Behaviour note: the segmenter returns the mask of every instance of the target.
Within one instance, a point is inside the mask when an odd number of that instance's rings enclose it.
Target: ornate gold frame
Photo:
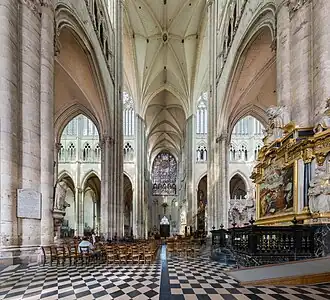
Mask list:
[[[289,222],[293,220],[294,216],[298,220],[304,220],[311,217],[308,208],[304,209],[301,213],[298,213],[298,164],[298,160],[302,159],[305,162],[311,162],[314,157],[314,137],[310,135],[313,128],[297,128],[292,121],[283,128],[284,132],[284,136],[263,147],[259,153],[258,158],[258,162],[254,169],[251,177],[256,185],[256,225],[270,225]],[[260,185],[264,179],[265,169],[274,164],[279,164],[282,169],[284,169],[293,165],[293,191],[294,195],[293,212],[281,213],[271,216],[260,217]]]
[[[260,217],[260,186],[262,182],[263,181],[259,181],[256,185],[256,219],[257,217],[256,224],[260,225],[265,224],[280,223],[285,222],[289,222],[296,216],[298,209],[298,163],[296,159],[294,162],[283,167],[283,169],[288,168],[292,166],[293,168],[293,210],[289,212],[283,213],[279,213],[272,216],[270,216]]]

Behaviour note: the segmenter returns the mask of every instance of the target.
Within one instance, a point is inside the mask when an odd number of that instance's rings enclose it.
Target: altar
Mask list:
[[[290,224],[294,217],[300,224],[330,223],[330,128],[330,110],[328,106],[321,120],[315,127],[305,128],[298,127],[293,122],[283,125],[280,113],[273,115],[264,139],[265,146],[260,150],[257,163],[251,177],[256,185],[256,225],[271,225]]]

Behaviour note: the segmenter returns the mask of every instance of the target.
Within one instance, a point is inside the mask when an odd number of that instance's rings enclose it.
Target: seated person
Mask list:
[[[87,247],[89,248],[89,253],[90,253],[95,256],[99,255],[98,254],[97,252],[94,252],[95,247],[94,246],[88,239],[87,237],[83,237],[82,241],[79,243],[78,250],[78,251],[80,254],[82,250],[84,253],[87,252]],[[86,248],[81,249],[81,247],[86,247]]]

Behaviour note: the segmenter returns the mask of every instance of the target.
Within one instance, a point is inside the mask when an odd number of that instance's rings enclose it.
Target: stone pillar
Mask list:
[[[229,166],[228,155],[228,135],[224,133],[217,140],[217,145],[215,154],[216,156],[215,160],[218,169],[216,179],[216,186],[215,190],[217,197],[215,203],[215,226],[217,230],[221,224],[226,228],[228,228],[228,210],[229,206],[228,204],[230,196],[229,193],[229,185],[228,170]]]
[[[283,0],[281,5],[278,7],[277,16],[277,34],[276,51],[276,55],[277,83],[277,102],[279,106],[285,106],[286,115],[283,120],[284,124],[290,123],[291,117],[291,77],[290,62],[291,58],[290,53],[290,41],[291,37],[290,32],[290,24],[289,11],[288,7]]]
[[[143,118],[137,114],[136,117],[136,131],[135,135],[138,142],[136,145],[136,166],[135,187],[133,197],[133,235],[138,238],[143,238],[144,236],[144,183],[145,173],[144,175],[145,167],[144,169],[145,163],[144,164],[145,155],[144,148],[146,143],[145,136],[145,126]]]
[[[313,32],[313,70],[314,74],[313,78],[314,100],[315,113],[314,124],[320,121],[320,119],[326,108],[327,101],[330,97],[330,80],[329,82],[330,74],[330,24],[329,20],[330,10],[330,1],[326,0],[318,0],[312,2],[313,10],[313,26],[312,24]]]
[[[78,187],[76,187],[75,192],[75,200],[77,204],[78,210],[77,208],[78,216],[78,233],[77,231],[78,236],[83,236],[84,234],[84,194],[82,189]]]
[[[113,168],[111,157],[112,139],[108,136],[105,135],[101,140],[102,151],[101,154],[102,157],[101,162],[101,226],[100,231],[106,240],[107,239],[112,237],[111,223],[110,206],[110,201],[113,201],[110,197],[111,179],[111,168]]]
[[[216,203],[216,198],[217,196],[215,192],[216,174],[215,175],[216,167],[215,160],[216,152],[215,154],[216,138],[217,119],[216,108],[216,70],[216,58],[217,54],[216,49],[217,49],[216,44],[218,39],[215,39],[216,33],[216,4],[211,0],[208,3],[208,18],[209,40],[209,47],[210,51],[209,60],[209,75],[210,85],[209,89],[208,110],[208,146],[207,159],[208,171],[207,190],[208,212],[208,226],[207,230],[209,233],[213,226],[216,226],[216,211],[215,207]]]
[[[193,115],[191,115],[186,121],[185,137],[186,151],[185,169],[186,171],[186,198],[188,210],[187,213],[187,217],[188,223],[196,229],[197,222],[192,223],[193,217],[197,212],[197,201],[195,197],[194,189],[193,174],[193,164],[194,166],[193,157],[193,119]]]
[[[20,64],[21,78],[20,82],[21,102],[21,134],[20,138],[22,142],[21,147],[21,175],[20,188],[27,189],[32,189],[40,192],[41,164],[40,133],[40,56],[41,21],[39,1],[28,1],[20,0],[20,16],[21,28],[20,32],[21,38],[21,56]],[[40,244],[40,220],[20,218],[18,221],[18,233],[21,237],[21,243],[24,245],[31,245],[35,246]]]
[[[18,49],[18,22],[19,18],[17,0],[2,0],[0,3],[0,43],[1,47],[0,56],[0,97],[1,101],[0,118],[0,138],[1,142],[0,161],[0,174],[1,178],[0,183],[0,256],[4,256],[1,250],[9,246],[17,245],[17,229],[16,206],[18,175],[18,153],[17,155],[18,143],[19,109],[18,86],[18,63],[19,58]]]
[[[53,242],[54,234],[52,208],[53,210],[54,184],[54,159],[53,161],[54,149],[53,145],[54,137],[54,123],[53,119],[54,113],[54,9],[52,5],[44,3],[41,12],[41,58],[40,81],[40,87],[41,91],[40,96],[40,121],[41,125],[40,132],[41,172],[41,185],[40,189],[42,194],[42,209],[41,232],[41,245],[48,245]]]
[[[290,40],[291,49],[290,53],[292,58],[290,67],[291,71],[291,78],[290,82],[291,88],[292,118],[299,126],[304,127],[312,125],[312,109],[311,111],[312,101],[311,84],[312,80],[311,65],[311,5],[310,0],[304,1],[299,1],[295,0],[290,2],[289,6],[289,10],[291,22],[291,26],[290,31],[291,31]]]

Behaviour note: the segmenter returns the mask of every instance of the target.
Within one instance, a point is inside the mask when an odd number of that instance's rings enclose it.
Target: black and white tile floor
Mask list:
[[[209,260],[203,251],[201,258],[189,259],[174,256],[167,259],[165,255],[161,255],[155,264],[150,265],[116,265],[64,266],[57,267],[32,265],[26,266],[19,265],[7,267],[0,272],[0,299],[26,299],[30,300],[43,299],[47,300],[58,299],[69,300],[78,299],[82,300],[97,299],[182,299],[208,299],[241,300],[246,299],[257,300],[261,299],[270,300],[321,300],[330,299],[330,284],[324,284],[313,286],[300,286],[292,287],[276,286],[242,287],[233,279],[226,275],[227,266]],[[166,251],[163,246],[162,253]]]

